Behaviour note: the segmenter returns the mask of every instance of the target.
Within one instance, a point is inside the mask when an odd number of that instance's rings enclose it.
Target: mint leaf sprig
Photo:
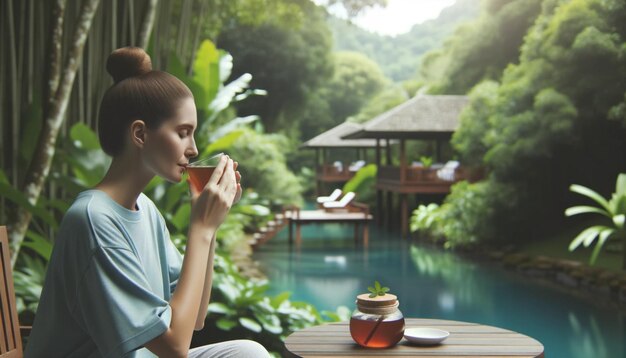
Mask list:
[[[384,296],[390,289],[387,287],[382,287],[380,283],[376,280],[375,283],[374,287],[369,286],[367,290],[371,292],[369,296],[370,298],[374,298],[378,296]]]

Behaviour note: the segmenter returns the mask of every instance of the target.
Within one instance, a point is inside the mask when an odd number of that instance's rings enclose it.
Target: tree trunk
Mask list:
[[[55,146],[59,131],[64,119],[74,80],[78,69],[82,61],[83,49],[95,14],[100,0],[84,0],[79,21],[74,36],[72,47],[68,55],[68,60],[66,64],[57,89],[54,94],[54,98],[47,113],[34,155],[33,160],[26,174],[23,189],[28,200],[32,205],[36,205],[43,186],[48,175],[55,151]],[[12,246],[11,262],[14,267],[20,248],[33,214],[23,207],[18,207],[16,222],[10,226],[9,238]],[[53,48],[57,44],[52,44]]]
[[[139,37],[138,46],[142,48],[147,50],[148,45],[154,22],[158,0],[149,0],[148,7],[145,13],[141,28]]]
[[[52,14],[53,23],[50,40],[50,48],[48,82],[46,107],[43,113],[46,118],[52,106],[58,87],[61,73],[62,51],[61,52],[64,17],[67,0],[57,0],[53,9]]]

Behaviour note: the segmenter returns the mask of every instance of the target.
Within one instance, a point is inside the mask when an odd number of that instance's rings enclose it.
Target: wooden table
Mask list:
[[[293,225],[295,225],[296,233],[296,247],[301,247],[301,226],[305,224],[318,223],[350,223],[354,224],[354,240],[358,243],[359,235],[359,225],[363,225],[363,243],[364,247],[368,247],[369,235],[368,223],[373,220],[373,216],[367,212],[343,212],[339,211],[333,212],[328,212],[324,210],[297,210],[289,214],[289,243],[293,243]]]
[[[370,349],[359,346],[352,340],[349,330],[349,322],[334,323],[318,326],[310,327],[292,334],[286,338],[285,345],[288,351],[298,356],[306,358],[314,358],[345,356],[374,357],[435,357],[439,358],[452,357],[485,357],[498,358],[543,357],[544,347],[540,342],[528,336],[505,329],[473,323],[444,320],[405,318],[406,328],[413,327],[431,327],[445,330],[450,332],[450,336],[439,345],[433,346],[422,346],[412,345],[403,338],[395,347],[384,349]]]

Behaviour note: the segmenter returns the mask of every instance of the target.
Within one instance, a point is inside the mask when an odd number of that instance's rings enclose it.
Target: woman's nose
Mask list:
[[[191,147],[187,150],[186,154],[188,158],[193,158],[197,156],[198,156],[199,153],[195,143],[195,141],[192,141]]]

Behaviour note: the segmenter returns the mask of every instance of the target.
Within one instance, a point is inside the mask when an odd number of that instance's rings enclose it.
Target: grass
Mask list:
[[[593,249],[593,245],[588,248],[581,246],[571,252],[568,249],[570,243],[577,235],[582,230],[592,224],[597,224],[592,222],[573,226],[563,231],[543,240],[530,242],[519,247],[520,251],[529,255],[536,256],[545,256],[575,261],[578,261],[589,266],[589,259]],[[619,248],[621,243],[614,241],[611,243],[606,243],[593,266],[614,271],[622,271],[622,264],[623,256]]]

